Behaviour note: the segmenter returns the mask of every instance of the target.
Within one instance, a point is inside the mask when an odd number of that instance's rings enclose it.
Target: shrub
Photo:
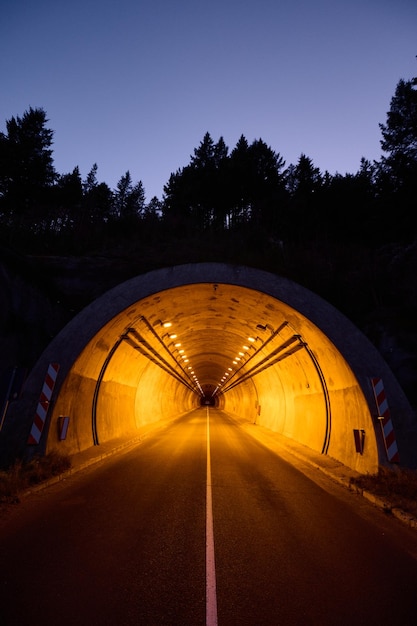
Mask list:
[[[27,463],[17,460],[8,470],[0,472],[0,502],[5,503],[19,502],[19,493],[32,486],[43,482],[70,469],[71,465],[70,457],[56,452],[52,452],[44,456],[35,457]]]

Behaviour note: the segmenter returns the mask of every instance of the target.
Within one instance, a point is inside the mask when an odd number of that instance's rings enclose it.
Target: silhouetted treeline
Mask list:
[[[93,165],[84,181],[77,166],[70,173],[56,173],[52,155],[53,131],[48,128],[45,110],[29,108],[23,115],[6,120],[6,133],[0,133],[0,208],[1,244],[31,252],[45,250],[67,254],[103,251],[125,240],[150,241],[173,238],[247,232],[276,241],[300,244],[304,242],[362,243],[379,246],[386,243],[408,243],[416,240],[417,195],[417,79],[399,81],[385,123],[380,125],[383,156],[377,163],[362,158],[358,172],[344,174],[321,172],[307,155],[301,154],[297,162],[287,166],[282,156],[259,138],[249,143],[243,135],[231,151],[221,137],[215,142],[208,131],[191,156],[189,164],[172,173],[164,188],[163,198],[147,201],[142,181],[133,182],[129,171],[122,175],[115,190],[97,179],[97,164]]]

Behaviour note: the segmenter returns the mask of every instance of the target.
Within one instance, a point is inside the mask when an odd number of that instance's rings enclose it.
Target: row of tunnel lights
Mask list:
[[[241,349],[245,352],[239,351],[233,361],[233,365],[238,366],[240,361],[246,356],[251,347],[254,346],[243,345]],[[236,368],[229,367],[219,382],[212,395],[214,396],[218,389],[224,385],[230,375],[234,372]],[[181,342],[176,342],[173,347],[177,349],[185,365],[190,362],[185,353],[185,351],[182,347]],[[187,368],[192,379],[203,395],[203,391],[196,375],[192,367],[188,365]],[[174,341],[178,338],[176,333],[168,333],[168,338]],[[172,327],[172,322],[163,322],[162,324],[163,328],[168,329]],[[250,336],[247,339],[250,344],[254,344],[258,338]]]
[[[174,347],[179,353],[180,357],[184,364],[188,364],[189,360],[182,346],[181,342],[177,341],[174,345]],[[203,391],[200,384],[198,379],[191,365],[186,365],[189,374],[198,388],[202,395]],[[174,341],[179,338],[176,333],[169,333],[168,335],[169,339]],[[172,327],[172,322],[163,322],[162,324],[163,328],[168,329]]]
[[[245,352],[240,351],[233,361],[233,364],[237,366],[241,360],[245,357],[251,346],[243,345],[242,348]],[[226,382],[228,377],[234,372],[234,368],[229,367],[221,379],[213,394],[214,395],[219,388]],[[185,354],[185,351],[182,347],[181,341],[174,344],[174,348],[177,349],[181,357],[185,364],[189,362],[189,360]],[[187,366],[187,368],[194,381],[202,394],[203,391],[196,375],[191,366]],[[172,327],[172,322],[163,322],[162,326],[167,329]],[[251,344],[255,343],[257,338],[250,336],[247,339]],[[171,333],[167,336],[172,340],[177,339],[177,334]]]
[[[239,351],[237,356],[233,359],[233,365],[238,366],[240,365],[240,361],[246,356],[249,350],[253,346],[243,345],[242,348],[245,352]],[[221,387],[226,383],[229,376],[234,372],[236,368],[228,367],[228,370],[224,374],[214,392],[215,393],[217,389]],[[254,344],[257,338],[250,336],[246,339],[252,344]]]

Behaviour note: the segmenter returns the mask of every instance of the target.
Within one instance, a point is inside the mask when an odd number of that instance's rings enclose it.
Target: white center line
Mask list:
[[[211,468],[210,445],[210,435],[209,408],[206,406],[207,414],[207,464],[206,487],[206,626],[217,626],[218,621],[217,616],[216,580],[215,563],[214,543],[213,522],[212,499]]]

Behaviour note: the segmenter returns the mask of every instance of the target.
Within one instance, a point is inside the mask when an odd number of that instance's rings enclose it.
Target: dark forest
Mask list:
[[[191,262],[216,261],[252,266],[286,276],[321,295],[348,316],[378,347],[393,369],[413,404],[417,406],[417,335],[415,325],[417,314],[417,78],[398,81],[385,121],[380,123],[382,158],[372,162],[363,157],[358,172],[343,175],[320,171],[306,154],[301,154],[296,163],[287,165],[284,157],[260,138],[249,143],[243,134],[234,147],[228,148],[222,137],[214,139],[208,131],[191,154],[189,163],[172,173],[165,185],[162,198],[147,199],[143,183],[133,181],[129,171],[122,174],[115,190],[98,180],[98,166],[95,162],[84,181],[77,165],[70,173],[57,173],[53,159],[53,130],[49,128],[46,110],[29,108],[24,113],[5,121],[5,132],[0,132],[0,243],[3,260],[52,257],[109,259],[128,268],[117,276],[124,279],[155,268]],[[86,295],[71,306],[74,311],[87,303],[90,296]]]

